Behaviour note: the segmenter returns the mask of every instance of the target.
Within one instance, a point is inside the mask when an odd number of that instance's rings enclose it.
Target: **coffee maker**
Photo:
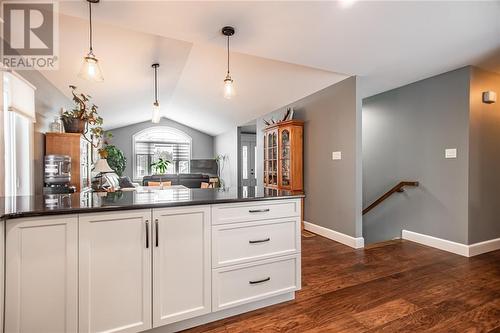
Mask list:
[[[56,194],[75,193],[75,187],[70,185],[71,179],[71,157],[66,155],[46,155],[44,159],[44,183],[43,194]]]

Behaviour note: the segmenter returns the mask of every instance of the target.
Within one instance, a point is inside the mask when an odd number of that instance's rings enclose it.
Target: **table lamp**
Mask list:
[[[102,185],[103,185],[102,179],[104,174],[114,172],[114,171],[109,165],[106,159],[101,158],[95,163],[93,171],[99,173],[95,176],[100,178],[100,182],[99,189],[97,190],[103,191]]]

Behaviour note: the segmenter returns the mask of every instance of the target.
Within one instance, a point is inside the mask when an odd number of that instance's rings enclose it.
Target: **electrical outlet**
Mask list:
[[[341,160],[342,158],[342,153],[339,151],[335,152],[332,152],[332,160]]]
[[[445,158],[448,159],[453,159],[457,158],[457,149],[455,148],[451,149],[445,149]]]

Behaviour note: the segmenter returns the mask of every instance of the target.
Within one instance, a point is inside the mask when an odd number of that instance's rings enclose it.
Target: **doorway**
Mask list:
[[[243,126],[239,128],[239,150],[238,177],[240,186],[246,186],[253,187],[257,186],[256,173],[256,124],[248,124],[250,125]]]

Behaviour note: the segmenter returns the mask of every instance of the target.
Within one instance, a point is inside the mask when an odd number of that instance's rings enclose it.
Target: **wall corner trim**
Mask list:
[[[319,235],[334,241],[338,242],[356,249],[364,248],[364,237],[353,237],[330,229],[308,222],[304,220],[304,229],[311,232]]]
[[[406,240],[412,241],[420,244],[432,247],[466,257],[470,257],[493,251],[500,249],[500,238],[490,240],[478,243],[467,245],[443,239],[406,230],[402,230],[402,238]]]

